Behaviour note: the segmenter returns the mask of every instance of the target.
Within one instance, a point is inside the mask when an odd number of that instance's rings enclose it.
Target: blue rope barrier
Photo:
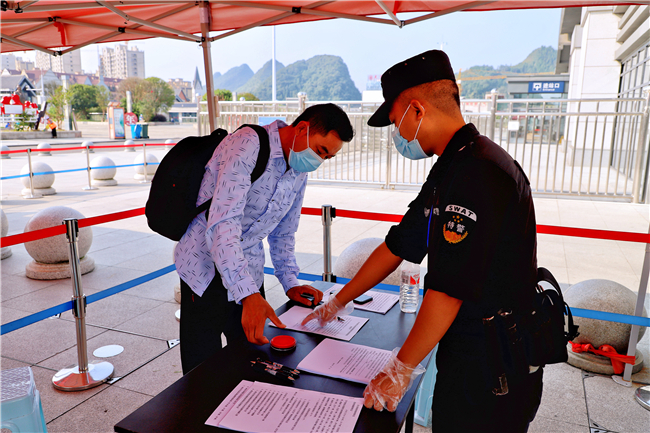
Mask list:
[[[86,303],[90,304],[106,298],[157,278],[175,270],[175,266],[173,264],[153,272],[118,285],[90,295],[86,297]],[[0,336],[16,330],[72,309],[73,305],[72,301],[69,301],[0,326]],[[571,308],[573,315],[577,317],[589,318],[599,320],[650,327],[650,318],[606,312],[577,308]],[[319,275],[304,273],[298,273],[298,279],[308,281],[322,281],[322,277]],[[399,286],[384,284],[381,283],[373,287],[377,289],[399,292]],[[264,273],[270,275],[274,275],[274,268],[264,267]],[[342,283],[347,283],[351,279],[337,277],[337,282]]]
[[[175,270],[175,265],[171,265],[153,272],[118,285],[93,294],[86,297],[86,303],[89,304],[129,289],[159,277]],[[16,330],[72,309],[73,305],[72,300],[64,303],[33,314],[0,326],[0,336]]]
[[[87,168],[81,168],[79,169],[73,169],[56,171],[38,172],[33,173],[34,176],[53,174],[65,173],[72,172],[87,171]],[[118,168],[131,167],[140,166],[144,166],[144,162],[139,164],[132,164],[112,166],[91,167],[91,170],[99,169]],[[19,175],[9,176],[0,177],[0,180],[6,180],[25,177],[29,177],[29,174],[23,174]],[[147,165],[160,165],[160,162],[150,162],[152,163],[147,163]]]

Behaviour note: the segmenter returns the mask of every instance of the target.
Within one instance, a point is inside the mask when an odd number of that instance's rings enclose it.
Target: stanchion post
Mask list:
[[[90,152],[90,148],[88,144],[85,145],[86,149],[87,169],[88,185],[82,188],[84,190],[96,190],[99,188],[92,186],[91,179],[91,170],[89,154]]]
[[[146,147],[146,143],[144,143],[142,144],[143,152],[143,158],[144,160],[143,171],[144,179],[139,183],[149,183],[148,177],[147,174],[147,164]]]
[[[639,288],[637,298],[634,315],[640,317],[643,315],[643,311],[650,273],[650,243],[646,243],[645,253]],[[627,355],[630,356],[636,356],[636,348],[638,341],[638,337],[640,329],[640,325],[632,325],[629,339]],[[622,385],[631,386],[631,377],[633,366],[632,364],[625,364],[625,366]],[[645,403],[650,405],[650,401]],[[648,232],[650,235],[650,226]]]
[[[636,153],[636,161],[634,169],[633,190],[632,196],[633,198],[633,203],[640,203],[642,177],[641,173],[643,166],[644,147],[647,142],[647,134],[650,115],[650,90],[646,92],[646,100],[645,98],[642,117],[639,123],[639,129]],[[649,191],[645,191],[646,197],[649,193]]]
[[[323,228],[323,249],[324,271],[322,278],[323,281],[332,282],[336,282],[336,276],[332,274],[331,253],[331,233],[332,219],[335,218],[335,209],[330,205],[323,205],[321,208],[321,212]]]
[[[89,389],[104,383],[112,376],[114,369],[113,365],[105,361],[88,363],[85,322],[86,300],[82,292],[81,269],[79,258],[77,241],[78,237],[78,220],[73,218],[63,219],[66,229],[66,235],[69,245],[69,251],[72,281],[73,285],[73,314],[75,318],[77,341],[78,364],[60,370],[53,377],[53,386],[57,389],[64,391],[75,391]]]
[[[27,150],[28,167],[29,171],[29,175],[30,193],[23,196],[24,198],[29,199],[40,198],[43,196],[40,194],[34,194],[33,179],[34,175],[32,167],[31,158],[31,150],[29,147]]]

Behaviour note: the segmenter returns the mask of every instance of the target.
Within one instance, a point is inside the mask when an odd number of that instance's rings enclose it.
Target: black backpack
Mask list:
[[[197,207],[196,203],[199,191],[205,171],[205,166],[211,158],[216,148],[228,134],[226,130],[220,128],[205,136],[193,136],[184,138],[171,149],[162,160],[154,176],[145,209],[145,213],[149,227],[154,231],[174,241],[179,241],[194,218],[202,212],[209,209],[212,199],[209,200]],[[250,127],[259,135],[260,149],[255,167],[251,175],[251,183],[255,182],[263,173],[268,163],[270,152],[269,137],[267,131],[262,126],[246,124],[239,128]]]
[[[542,366],[557,363],[566,362],[568,358],[567,343],[579,336],[578,326],[574,324],[571,310],[565,302],[559,285],[549,270],[539,267],[538,272],[538,282],[546,281],[551,284],[553,288],[545,289],[538,283],[535,299],[535,304],[531,314],[527,317],[528,325],[526,329],[528,333],[526,340],[527,357],[530,365]]]

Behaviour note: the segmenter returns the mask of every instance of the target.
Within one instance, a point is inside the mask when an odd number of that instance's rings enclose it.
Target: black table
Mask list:
[[[202,432],[231,431],[204,424],[206,420],[241,380],[258,381],[287,386],[285,382],[266,373],[256,371],[250,367],[250,361],[259,357],[294,367],[326,337],[270,327],[267,323],[264,335],[270,339],[279,334],[291,335],[296,338],[297,348],[294,352],[280,353],[270,349],[270,345],[258,346],[244,341],[229,343],[224,350],[207,360],[115,425],[115,432]],[[390,350],[403,344],[415,320],[415,314],[405,314],[400,312],[398,303],[385,315],[355,309],[353,315],[370,319],[352,339],[351,343]],[[423,375],[419,375],[394,412],[389,412],[363,408],[353,432],[399,432],[405,421],[407,433],[412,432],[415,396]],[[298,388],[362,398],[366,385],[305,373],[291,385]],[[278,316],[295,304],[290,302],[275,310]],[[426,366],[429,361],[429,355],[421,363]]]

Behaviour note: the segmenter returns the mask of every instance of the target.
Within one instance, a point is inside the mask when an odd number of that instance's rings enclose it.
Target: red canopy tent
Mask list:
[[[371,22],[402,27],[458,11],[481,11],[614,5],[647,4],[647,1],[586,0],[470,1],[447,0],[431,1],[358,1],[354,0],[312,1],[215,1],[135,0],[108,1],[104,0],[35,0],[1,2],[0,20],[2,24],[0,47],[1,53],[29,50],[38,50],[54,55],[60,55],[94,43],[126,41],[158,37],[185,40],[201,44],[203,48],[207,93],[212,94],[212,79],[210,42],[256,27],[339,18]],[[211,130],[214,126],[215,105],[212,98],[207,99]],[[406,13],[422,13],[416,17],[403,20],[397,16]],[[211,37],[210,32],[221,32]]]

